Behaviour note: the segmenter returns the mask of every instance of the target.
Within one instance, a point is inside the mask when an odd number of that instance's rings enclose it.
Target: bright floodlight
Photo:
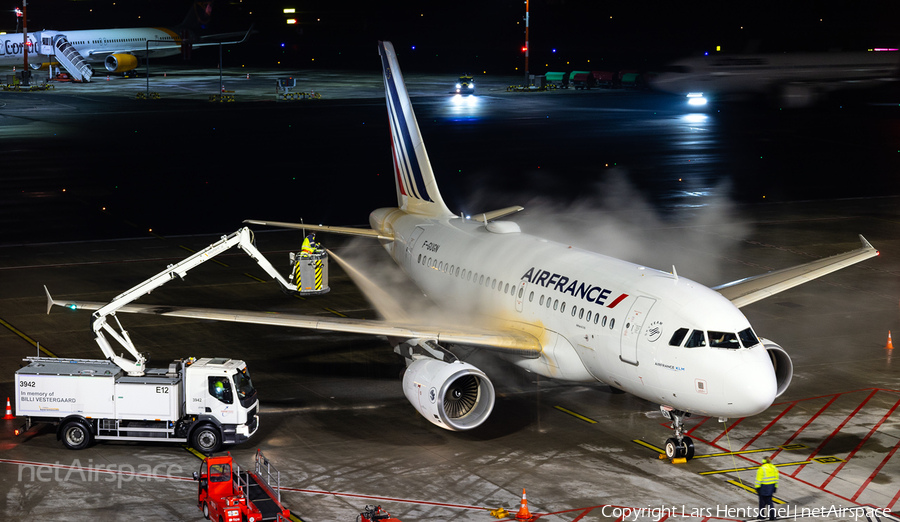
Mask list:
[[[701,106],[706,104],[707,100],[704,98],[702,93],[690,93],[687,95],[688,99],[688,103],[693,106]]]

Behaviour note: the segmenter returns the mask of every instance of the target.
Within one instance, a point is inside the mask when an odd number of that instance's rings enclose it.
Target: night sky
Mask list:
[[[765,52],[849,50],[900,46],[900,2],[821,1],[693,2],[678,1],[658,2],[601,2],[594,0],[531,0],[531,71],[539,73],[549,70],[637,68],[646,71],[679,57],[722,48],[723,52]],[[248,65],[343,69],[376,69],[375,40],[391,40],[401,54],[404,70],[433,72],[486,70],[499,74],[515,74],[524,64],[524,2],[520,0],[460,1],[453,2],[417,1],[228,0],[215,2],[210,31],[232,31],[249,28],[251,22],[259,32],[246,45],[232,49],[230,58]],[[183,0],[32,0],[28,5],[29,31],[44,28],[56,30],[178,25],[192,6]],[[15,29],[14,2],[7,2],[9,15],[0,25],[10,33]],[[216,52],[194,53],[194,60],[215,62]],[[296,8],[296,15],[282,14],[285,7]],[[287,25],[287,17],[297,18],[297,25]]]

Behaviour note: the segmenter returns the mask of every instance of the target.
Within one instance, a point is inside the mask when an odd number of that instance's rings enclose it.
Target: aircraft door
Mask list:
[[[520,281],[519,287],[515,296],[516,304],[516,309],[519,313],[523,311],[523,305],[526,293],[527,293],[527,281]]]
[[[626,317],[625,323],[622,327],[622,334],[620,340],[620,360],[627,363],[637,366],[639,362],[637,358],[637,345],[644,322],[650,310],[655,302],[655,299],[643,296],[639,296],[635,301]]]
[[[406,246],[406,261],[409,266],[413,265],[412,255],[412,251],[418,239],[424,231],[424,228],[418,225],[414,230],[409,239]]]

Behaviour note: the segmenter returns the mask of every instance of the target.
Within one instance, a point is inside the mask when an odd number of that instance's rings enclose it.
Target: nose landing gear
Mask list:
[[[665,447],[666,456],[671,459],[680,458],[691,460],[694,455],[694,445],[692,439],[684,435],[684,430],[683,419],[688,417],[692,414],[680,410],[676,410],[665,406],[660,406],[660,410],[664,417],[672,421],[672,427],[675,432],[675,436],[666,440]]]

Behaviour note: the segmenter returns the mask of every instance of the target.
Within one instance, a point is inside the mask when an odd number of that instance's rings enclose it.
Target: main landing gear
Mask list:
[[[690,417],[690,413],[664,406],[660,406],[660,410],[664,417],[672,421],[672,427],[675,432],[675,436],[666,440],[665,447],[666,456],[671,459],[677,458],[692,459],[694,455],[694,445],[692,439],[684,435],[684,430],[683,419]]]

